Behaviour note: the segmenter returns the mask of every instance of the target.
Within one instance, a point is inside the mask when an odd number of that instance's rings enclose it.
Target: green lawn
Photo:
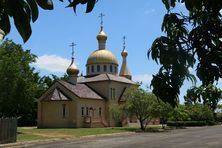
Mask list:
[[[39,129],[35,127],[18,127],[17,130],[17,140],[20,141],[32,140],[53,139],[57,138],[62,139],[71,139],[78,138],[84,136],[96,135],[107,134],[117,133],[128,132],[133,132],[138,131],[141,129],[138,127],[123,127],[103,128],[53,128]],[[162,127],[159,125],[150,125],[146,128],[151,129],[159,129]]]
[[[34,135],[27,133],[21,132],[23,133],[18,132],[17,135],[17,141],[23,141],[36,140],[40,140],[49,139],[49,137],[40,136]]]
[[[130,132],[134,132],[140,128],[124,127],[105,128],[64,128],[46,129],[38,129],[35,127],[29,127],[31,128],[23,127],[18,127],[17,131],[18,135],[17,136],[17,140],[20,141],[31,140],[56,138],[65,139],[71,139],[80,137],[85,136],[91,135],[110,134],[115,133]]]

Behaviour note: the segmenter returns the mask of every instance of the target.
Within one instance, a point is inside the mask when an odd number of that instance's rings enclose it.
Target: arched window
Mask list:
[[[86,115],[89,116],[89,107],[86,107]]]
[[[84,116],[84,107],[81,107],[81,115]]]
[[[103,67],[105,73],[107,70],[107,65],[105,65]]]
[[[113,68],[111,64],[110,67],[110,72],[113,72]]]
[[[111,99],[115,99],[116,95],[115,97],[116,94],[115,93],[115,88],[110,88],[110,97]]]
[[[100,106],[99,111],[99,116],[103,115],[102,114],[102,108]]]
[[[66,104],[63,104],[62,107],[62,113],[64,119],[66,116]]]
[[[90,67],[88,65],[87,68],[87,73],[89,73],[90,69],[89,71]]]
[[[91,72],[94,72],[94,66],[91,66]]]
[[[100,65],[97,65],[97,72],[100,72]]]

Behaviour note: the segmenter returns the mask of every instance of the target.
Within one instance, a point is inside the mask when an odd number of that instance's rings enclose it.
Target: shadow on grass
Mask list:
[[[21,132],[17,132],[17,135],[21,135],[26,133]]]
[[[116,128],[109,128],[112,129],[117,129],[121,131],[132,132],[140,133],[153,132],[168,132],[173,129],[170,128],[168,128],[162,129],[164,128],[149,127],[145,129],[147,130],[144,131],[139,128],[141,127],[122,127],[118,128],[114,127]]]

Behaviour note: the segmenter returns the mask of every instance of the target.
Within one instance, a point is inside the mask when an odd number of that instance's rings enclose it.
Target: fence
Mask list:
[[[0,121],[0,144],[14,142],[16,142],[17,126],[17,119],[15,118],[1,118]]]

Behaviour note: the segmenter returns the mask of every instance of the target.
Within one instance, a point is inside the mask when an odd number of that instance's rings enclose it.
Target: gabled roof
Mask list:
[[[66,96],[60,89],[56,87],[56,88],[45,97],[44,98],[43,100],[46,101],[70,101],[71,99]]]
[[[107,74],[102,74],[92,77],[79,77],[77,81],[79,82],[77,83],[87,83],[91,82],[106,81],[114,81],[124,83],[133,84],[137,84],[131,80],[128,79],[124,77],[114,75],[106,73]]]
[[[78,84],[74,85],[65,81],[59,80],[61,81],[57,81],[68,90],[70,91],[78,97],[80,98],[91,99],[98,99],[102,100],[103,98],[100,96],[90,88],[87,85],[83,84]]]

